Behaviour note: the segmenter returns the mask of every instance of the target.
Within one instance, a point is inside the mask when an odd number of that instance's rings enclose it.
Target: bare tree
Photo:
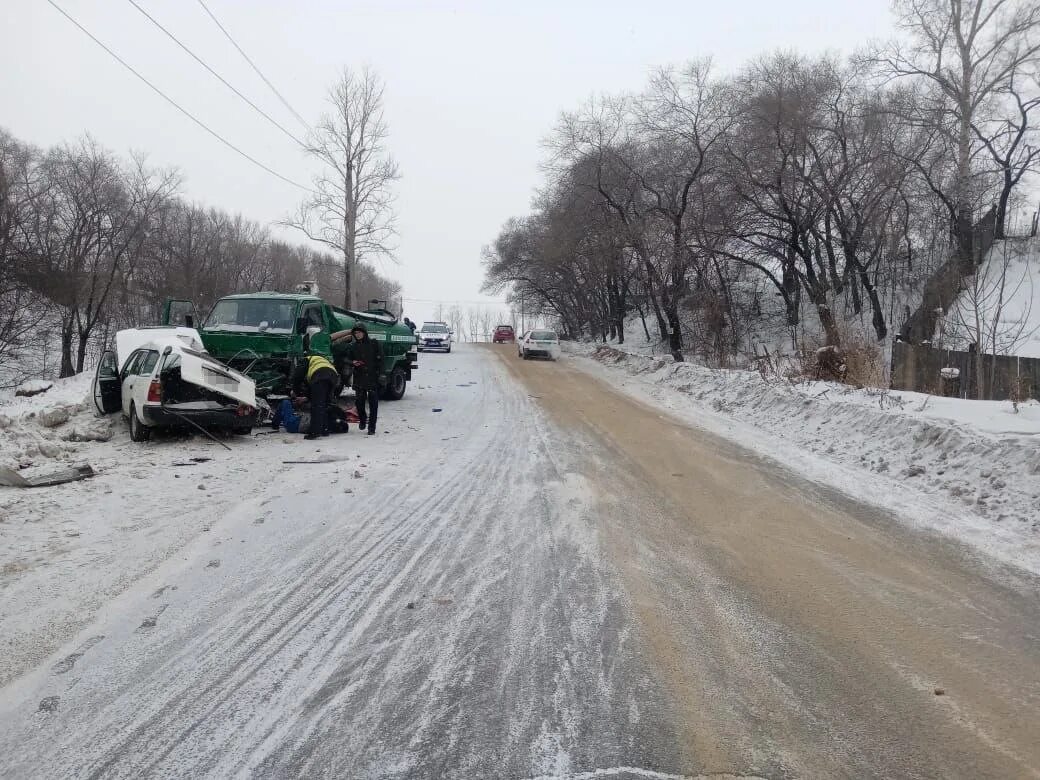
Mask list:
[[[954,161],[953,181],[946,183],[927,168],[919,166],[935,193],[943,199],[950,211],[961,261],[978,263],[982,258],[973,249],[974,217],[981,200],[974,162],[979,149],[977,133],[994,99],[1018,73],[1027,73],[1035,66],[1040,49],[1040,6],[1031,0],[896,0],[901,27],[913,36],[911,45],[893,45],[879,56],[884,67],[893,77],[910,77],[930,87],[917,92],[912,118],[932,125],[949,139]]]
[[[22,356],[22,351],[32,347],[36,329],[47,312],[23,278],[25,261],[24,248],[19,239],[26,224],[31,220],[30,203],[26,183],[37,154],[34,150],[20,143],[0,129],[0,372]]]
[[[59,312],[62,355],[60,376],[64,377],[83,371],[88,343],[96,327],[108,316],[112,295],[122,288],[133,271],[146,241],[149,224],[163,202],[174,193],[180,181],[174,172],[158,172],[148,168],[143,159],[135,156],[130,167],[88,137],[75,146],[69,145],[50,150],[37,168],[30,202],[35,217],[26,230],[30,254],[30,278],[35,288],[53,303]]]
[[[357,305],[354,275],[359,261],[393,256],[392,240],[396,235],[393,184],[401,175],[386,146],[390,129],[384,115],[384,82],[374,71],[367,67],[357,72],[346,67],[327,95],[331,110],[322,117],[309,137],[308,152],[322,167],[313,180],[313,190],[287,224],[300,230],[311,239],[335,250],[343,258],[344,304],[349,309]]]

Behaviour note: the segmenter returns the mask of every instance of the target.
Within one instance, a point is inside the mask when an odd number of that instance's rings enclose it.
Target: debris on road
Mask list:
[[[203,463],[208,462],[213,459],[207,457],[193,457],[186,461],[180,461],[170,464],[174,467],[181,467],[197,465]]]
[[[23,488],[33,488],[53,486],[84,479],[95,476],[93,468],[85,463],[78,466],[61,469],[37,476],[26,477],[9,468],[0,468],[0,484],[12,487]]]

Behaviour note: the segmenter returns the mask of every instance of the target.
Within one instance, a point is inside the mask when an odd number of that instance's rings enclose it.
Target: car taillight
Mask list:
[[[242,417],[247,416],[251,414],[255,411],[252,407],[244,404],[240,404],[236,411],[237,415]]]
[[[153,379],[149,385],[147,397],[147,402],[154,403],[160,403],[162,399],[162,387],[160,379]]]

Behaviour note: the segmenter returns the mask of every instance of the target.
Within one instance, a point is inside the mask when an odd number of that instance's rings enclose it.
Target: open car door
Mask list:
[[[109,414],[122,410],[122,390],[117,357],[115,351],[109,350],[103,353],[97,367],[93,387],[93,395],[96,408],[102,414]]]
[[[185,299],[166,299],[164,303],[162,320],[161,324],[165,326],[181,326],[189,328],[196,328],[200,326],[196,308],[193,302]]]

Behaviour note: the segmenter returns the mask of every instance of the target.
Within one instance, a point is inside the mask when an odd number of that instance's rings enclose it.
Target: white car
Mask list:
[[[545,357],[551,360],[559,359],[561,349],[558,334],[554,331],[546,329],[533,329],[522,335],[518,341],[518,356],[526,360],[535,357]]]
[[[116,350],[103,353],[97,368],[93,390],[95,405],[102,414],[121,412],[129,421],[131,439],[136,442],[146,441],[154,428],[194,428],[217,427],[247,433],[257,421],[258,407],[253,380],[219,362],[205,351],[198,334],[194,329],[165,327],[124,330],[116,333]]]
[[[418,351],[441,350],[451,353],[453,334],[447,324],[442,322],[425,322],[418,332]]]

